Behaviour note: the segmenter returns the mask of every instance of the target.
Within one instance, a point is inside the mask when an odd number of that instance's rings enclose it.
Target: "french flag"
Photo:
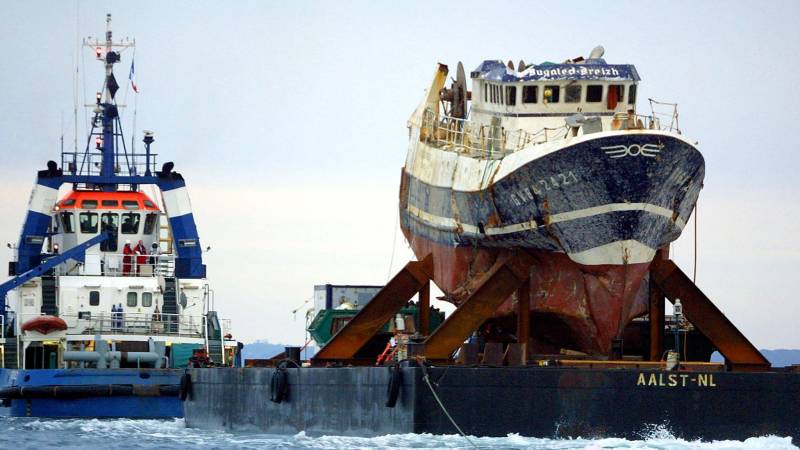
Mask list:
[[[139,91],[138,87],[135,81],[135,74],[134,61],[132,58],[129,74],[129,79],[131,83],[132,88],[135,93],[138,93]]]

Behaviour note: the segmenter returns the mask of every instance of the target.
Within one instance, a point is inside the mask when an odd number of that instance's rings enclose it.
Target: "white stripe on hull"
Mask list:
[[[452,149],[440,149],[418,141],[418,134],[412,135],[405,166],[405,171],[422,182],[431,186],[442,187],[464,192],[474,192],[483,190],[493,183],[496,183],[528,163],[568,146],[576,145],[581,142],[613,136],[652,135],[670,137],[694,146],[682,136],[675,133],[656,130],[625,130],[596,133],[569,139],[561,139],[529,146],[497,160],[478,159],[457,152]]]
[[[584,265],[617,265],[647,263],[653,260],[656,250],[635,240],[626,240],[624,241],[618,241],[589,249],[581,252],[568,254],[571,260]]]
[[[642,211],[662,216],[672,220],[674,213],[667,208],[647,203],[614,203],[556,214],[549,216],[549,225],[613,212],[626,211]],[[433,227],[445,231],[454,231],[460,227],[464,232],[477,234],[479,231],[478,227],[470,224],[461,224],[452,218],[434,215],[409,204],[407,208],[409,213]],[[539,225],[535,220],[496,227],[485,227],[486,235],[500,235],[534,229]],[[683,219],[678,218],[675,222],[676,226],[682,230],[685,226]]]

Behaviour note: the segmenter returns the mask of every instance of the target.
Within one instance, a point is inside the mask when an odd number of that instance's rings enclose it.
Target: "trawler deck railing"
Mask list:
[[[68,324],[67,335],[93,335],[97,334],[110,335],[125,335],[168,336],[200,338],[205,337],[206,323],[206,316],[189,316],[177,314],[125,312],[111,312],[91,315],[85,312],[78,314],[59,314],[58,316]],[[22,319],[21,323],[41,315],[39,314],[25,314]]]
[[[498,159],[532,144],[538,144],[564,138],[566,134],[567,127],[551,128],[545,128],[533,133],[521,129],[515,130],[507,130],[499,125],[486,125],[459,118],[438,115],[427,109],[424,115],[420,130],[421,134],[420,139],[442,148],[449,149],[477,158]]]

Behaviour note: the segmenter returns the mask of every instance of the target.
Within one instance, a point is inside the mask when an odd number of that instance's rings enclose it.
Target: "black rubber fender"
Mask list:
[[[192,385],[192,379],[190,373],[184,373],[181,377],[179,387],[178,396],[181,401],[185,401],[187,398],[191,398],[193,386]]]
[[[278,368],[272,373],[271,384],[271,393],[270,400],[275,403],[280,403],[288,399],[289,389],[288,374],[285,368]]]
[[[394,408],[397,402],[399,396],[400,388],[402,384],[402,372],[398,364],[389,366],[390,377],[389,375],[389,382],[387,386],[387,398],[385,406],[390,408]]]

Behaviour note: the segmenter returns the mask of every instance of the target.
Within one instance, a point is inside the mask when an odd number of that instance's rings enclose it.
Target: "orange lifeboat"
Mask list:
[[[40,316],[29,320],[22,324],[21,329],[24,331],[36,331],[42,334],[47,334],[53,331],[62,331],[67,329],[67,325],[65,321],[57,316]]]

